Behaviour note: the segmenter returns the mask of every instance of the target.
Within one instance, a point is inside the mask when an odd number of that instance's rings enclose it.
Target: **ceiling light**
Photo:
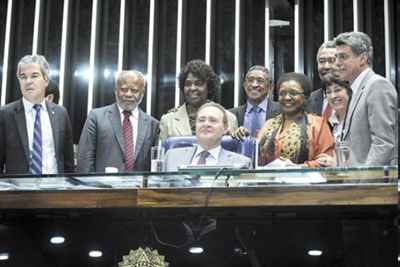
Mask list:
[[[91,251],[89,252],[89,256],[94,258],[98,258],[102,256],[102,251],[96,250]]]
[[[189,250],[190,253],[195,254],[199,254],[203,253],[204,249],[201,247],[190,247]]]
[[[309,250],[308,253],[308,255],[313,256],[320,256],[322,255],[322,251],[320,250]]]
[[[51,238],[50,241],[52,244],[61,244],[65,242],[65,238],[61,236],[55,236]]]
[[[7,253],[0,253],[0,260],[8,260],[9,258],[9,254]]]
[[[400,254],[397,259],[400,263]]]

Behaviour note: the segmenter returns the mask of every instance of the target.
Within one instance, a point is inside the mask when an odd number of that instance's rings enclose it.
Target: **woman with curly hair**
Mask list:
[[[220,85],[219,79],[211,67],[202,60],[193,60],[188,62],[179,75],[179,87],[184,97],[184,104],[176,108],[172,109],[162,116],[160,122],[160,140],[164,142],[166,138],[173,136],[195,135],[195,122],[197,110],[206,102],[213,101]],[[235,116],[231,112],[226,111],[228,118],[228,130],[232,131],[237,128],[237,121]]]
[[[259,141],[259,165],[265,165],[276,160],[280,161],[281,166],[301,165],[307,167],[335,166],[335,146],[334,139],[327,123],[321,117],[311,114],[305,112],[305,103],[311,92],[311,82],[304,74],[296,73],[285,73],[280,78],[276,87],[278,91],[280,108],[282,113],[276,117],[267,121],[259,133],[257,137]]]

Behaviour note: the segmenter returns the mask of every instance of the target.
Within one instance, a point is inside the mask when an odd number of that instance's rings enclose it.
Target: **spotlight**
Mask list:
[[[7,253],[0,253],[0,260],[8,260],[9,258],[9,254]]]
[[[98,258],[102,256],[102,251],[98,250],[93,250],[89,252],[89,256],[94,258]]]
[[[203,253],[204,249],[202,247],[198,247],[194,246],[189,248],[189,252],[193,254],[199,254]]]
[[[309,250],[308,253],[308,255],[313,256],[320,256],[322,255],[322,251],[320,250]]]
[[[55,236],[51,238],[50,241],[52,244],[61,244],[65,242],[65,238],[61,236]]]
[[[400,254],[397,258],[397,259],[400,263]]]

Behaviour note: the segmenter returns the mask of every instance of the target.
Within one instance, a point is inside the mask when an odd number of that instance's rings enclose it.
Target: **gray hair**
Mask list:
[[[267,76],[268,80],[272,80],[270,78],[270,73],[268,69],[268,68],[265,67],[261,65],[255,65],[251,67],[250,67],[247,72],[245,78],[247,78],[248,74],[252,71],[257,70],[261,71]]]
[[[117,72],[115,80],[115,88],[118,88],[118,86],[122,79],[124,75],[129,74],[134,75],[138,77],[143,80],[144,84],[144,87],[146,87],[146,79],[144,75],[140,71],[134,70],[123,70],[118,72]]]
[[[318,61],[320,53],[321,53],[322,49],[329,48],[336,48],[336,45],[334,40],[330,40],[325,42],[319,47],[319,48],[317,52],[317,56],[316,57],[317,61]]]
[[[346,45],[350,46],[353,53],[358,56],[364,53],[368,54],[367,55],[368,64],[372,67],[373,59],[373,48],[371,38],[366,34],[362,32],[347,32],[339,34],[334,40],[336,45],[336,46],[345,45]]]
[[[36,55],[38,54],[34,55],[27,55],[21,58],[18,64],[17,69],[17,77],[19,77],[20,68],[25,65],[32,64],[38,64],[42,73],[42,74],[45,78],[49,79],[49,65],[45,57],[41,55]]]

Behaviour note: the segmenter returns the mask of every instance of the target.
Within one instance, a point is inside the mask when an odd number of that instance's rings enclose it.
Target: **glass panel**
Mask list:
[[[316,55],[318,50],[324,39],[324,15],[323,11],[324,7],[324,2],[319,0],[314,0],[312,1],[304,1],[304,26],[303,30],[304,34],[304,67],[305,73],[313,80],[314,84],[314,89],[320,88],[320,82],[316,62]]]
[[[345,0],[335,0],[333,3],[333,8],[334,6],[332,20],[333,26],[333,30],[334,36],[336,36],[341,33],[344,32],[354,31],[353,10],[353,1]]]
[[[3,78],[3,65],[4,49],[5,35],[5,31],[7,15],[7,9],[8,1],[6,0],[0,0],[0,96],[1,94],[1,89],[2,91],[1,85]]]
[[[394,17],[393,15],[394,21],[394,28],[397,29],[392,32],[393,33],[390,33],[395,35],[395,47],[396,61],[395,65],[396,87],[399,94],[400,86],[400,5],[399,1],[393,1],[395,6],[394,11]],[[400,107],[400,103],[399,101],[399,105]]]
[[[87,110],[88,94],[89,64],[90,50],[91,23],[92,11],[92,1],[70,1],[68,33],[70,38],[67,48],[67,58],[64,95],[64,103],[69,113],[71,119],[73,131],[73,139],[75,144],[77,144],[79,140],[80,134],[86,119]]]
[[[41,39],[38,46],[38,53],[44,55],[49,63],[50,67],[50,78],[58,84],[59,80],[60,59],[61,49],[62,30],[63,10],[63,0],[45,0],[41,2],[42,6],[43,15],[42,20],[42,25],[40,25]]]
[[[147,69],[148,47],[150,1],[136,0],[126,1],[125,14],[125,41],[124,60],[123,69],[136,69],[145,74],[149,71]],[[140,105],[143,110],[146,110],[146,93]]]
[[[363,23],[364,27],[363,31],[371,37],[374,50],[373,63],[373,68],[375,72],[385,77],[385,41],[384,16],[384,1],[374,0],[368,0],[364,2],[363,6],[364,8],[364,14]]]
[[[283,0],[285,1],[277,0],[270,0],[270,53],[271,71],[273,79],[276,82],[279,78],[280,74],[294,71],[294,1]],[[276,94],[273,98],[277,99]]]
[[[206,17],[206,0],[188,0],[187,3],[187,12],[184,13],[187,14],[186,21],[182,27],[186,27],[186,37],[183,41],[182,53],[183,65],[191,60],[196,59],[203,59],[204,61],[205,55]],[[186,56],[184,50],[186,47]]]
[[[99,6],[98,15],[100,19],[98,21],[98,38],[97,42],[98,46],[98,53],[96,56],[96,69],[94,93],[94,108],[108,105],[115,102],[115,97],[114,92],[115,86],[114,79],[116,70],[117,72],[118,56],[119,30],[120,8],[120,2],[111,0],[103,0],[98,2]]]
[[[216,95],[216,101],[221,103],[225,108],[229,108],[233,107],[234,97],[234,52],[235,46],[234,42],[235,34],[235,0],[215,0],[215,38],[214,43],[215,47],[214,54],[214,64],[213,64],[215,72],[219,75],[221,83],[221,90],[219,95]]]
[[[8,68],[8,77],[7,90],[6,103],[11,102],[20,98],[21,98],[18,82],[16,77],[17,65],[20,59],[27,54],[32,54],[33,28],[34,23],[35,1],[29,0],[22,0],[20,1],[13,1],[13,15],[11,27],[10,46],[10,50]]]
[[[157,31],[156,50],[157,65],[155,66],[157,75],[156,78],[156,83],[154,84],[155,98],[152,102],[152,115],[158,119],[171,108],[173,107],[174,103],[176,76],[176,55],[177,17],[177,0],[173,0],[169,1],[158,1],[158,8],[156,11],[156,17],[158,17]]]

